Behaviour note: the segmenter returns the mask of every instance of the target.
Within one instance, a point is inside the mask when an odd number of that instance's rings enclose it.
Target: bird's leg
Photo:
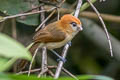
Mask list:
[[[70,47],[72,44],[72,42],[70,41],[67,43]]]
[[[52,50],[49,51],[53,52],[59,59],[57,60],[60,60],[64,62],[65,64],[66,60],[66,59],[60,56],[56,51]]]

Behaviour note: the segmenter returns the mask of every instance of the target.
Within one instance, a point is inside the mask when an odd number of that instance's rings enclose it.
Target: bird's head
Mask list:
[[[71,15],[71,14],[68,14],[64,15],[62,18],[61,16],[60,23],[61,25],[64,30],[70,33],[75,32],[82,31],[83,30],[82,25],[79,19],[74,16]]]

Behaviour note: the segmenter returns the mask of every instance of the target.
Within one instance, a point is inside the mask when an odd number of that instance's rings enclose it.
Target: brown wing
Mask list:
[[[59,42],[65,39],[65,35],[66,36],[64,32],[62,32],[58,27],[57,29],[55,24],[57,23],[55,22],[51,24],[50,24],[43,29],[42,29],[35,34],[34,39],[33,37],[34,42],[42,42],[46,43],[51,42]]]

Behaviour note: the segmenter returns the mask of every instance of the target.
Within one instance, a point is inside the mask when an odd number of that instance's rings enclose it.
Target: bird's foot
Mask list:
[[[72,44],[72,42],[70,41],[67,43],[70,47]]]
[[[64,64],[67,60],[66,59],[60,56],[58,60],[57,58],[57,61],[62,61]]]
[[[65,64],[66,60],[66,59],[60,56],[56,51],[52,50],[49,51],[51,51],[58,57],[57,61],[63,61]]]

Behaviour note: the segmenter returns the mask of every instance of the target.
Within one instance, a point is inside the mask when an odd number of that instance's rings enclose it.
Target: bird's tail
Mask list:
[[[19,60],[15,66],[15,72],[17,72],[21,71],[25,68],[28,63],[28,61],[23,59],[21,60]],[[36,49],[38,48],[39,44],[40,43],[33,43],[31,47],[29,49],[30,53],[31,51],[32,56],[33,56]]]

